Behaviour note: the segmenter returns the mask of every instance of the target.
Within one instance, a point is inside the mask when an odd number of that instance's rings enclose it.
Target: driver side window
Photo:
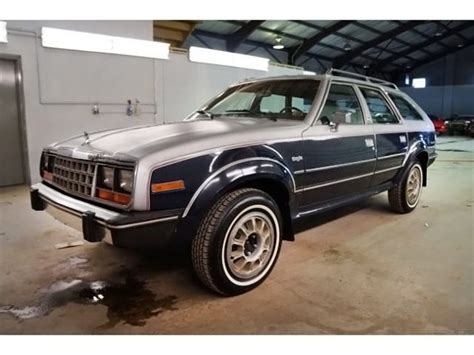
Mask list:
[[[348,85],[336,84],[332,84],[324,106],[319,117],[319,121],[323,124],[328,124],[331,122],[339,124],[364,124],[363,117],[359,102],[353,88]]]

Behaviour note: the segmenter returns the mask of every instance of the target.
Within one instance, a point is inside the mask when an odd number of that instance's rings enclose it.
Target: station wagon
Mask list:
[[[283,240],[294,241],[294,224],[300,220],[387,191],[389,205],[396,213],[408,213],[415,209],[427,180],[427,167],[435,161],[435,130],[429,118],[415,102],[392,83],[378,79],[332,69],[327,74],[250,79],[233,85],[178,123],[128,128],[85,134],[47,146],[42,153],[40,168],[42,181],[31,187],[32,209],[45,210],[64,223],[82,231],[85,239],[90,242],[104,241],[122,247],[142,247],[189,248],[195,273],[205,286],[223,295],[235,295],[251,290],[263,282],[276,263]]]

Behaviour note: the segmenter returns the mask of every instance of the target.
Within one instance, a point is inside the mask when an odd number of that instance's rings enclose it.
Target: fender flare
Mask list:
[[[403,168],[400,170],[395,179],[395,185],[399,185],[400,183],[406,176],[408,174],[409,168],[413,161],[415,161],[417,157],[420,153],[425,153],[428,155],[426,143],[422,140],[418,140],[411,146],[402,164]],[[423,186],[426,186],[427,180],[427,166],[422,165],[423,173]]]
[[[292,206],[295,197],[296,185],[293,175],[287,166],[281,162],[272,158],[262,157],[252,157],[235,161],[228,164],[217,170],[206,179],[195,192],[182,213],[178,227],[178,233],[187,239],[193,236],[194,233],[205,214],[216,200],[220,196],[240,185],[264,179],[269,180],[273,180],[285,186],[288,194],[289,205]]]

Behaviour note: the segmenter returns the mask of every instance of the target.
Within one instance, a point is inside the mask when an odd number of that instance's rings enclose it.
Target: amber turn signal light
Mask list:
[[[43,170],[43,177],[44,179],[49,181],[53,181],[53,175],[52,173],[45,170]]]
[[[96,196],[99,198],[124,205],[127,205],[130,201],[130,196],[125,194],[115,192],[108,190],[98,188],[96,192]]]
[[[181,190],[185,189],[185,185],[183,180],[175,180],[177,181],[172,181],[168,182],[153,184],[151,186],[151,191],[154,193],[166,192],[167,191]]]

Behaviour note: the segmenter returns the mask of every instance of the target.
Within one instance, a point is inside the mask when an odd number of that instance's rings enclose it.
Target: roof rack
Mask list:
[[[397,90],[399,90],[398,86],[395,84],[391,82],[377,78],[372,77],[360,74],[342,70],[330,68],[326,73],[326,74],[330,75],[351,76],[356,78],[360,78],[368,82],[369,82],[377,84],[381,84],[385,86],[391,87]]]

